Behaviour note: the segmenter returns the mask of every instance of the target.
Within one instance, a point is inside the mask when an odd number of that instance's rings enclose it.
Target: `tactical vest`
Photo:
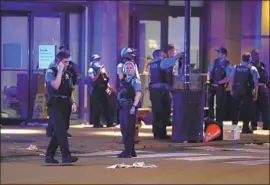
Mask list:
[[[252,63],[253,66],[256,67],[257,70],[259,74],[260,78],[258,80],[259,83],[267,83],[267,76],[265,71],[264,64],[261,62],[257,62],[259,63]]]
[[[253,87],[254,86],[252,76],[250,72],[250,68],[247,66],[241,65],[237,65],[235,69],[234,83],[233,86],[234,93],[237,95],[245,95],[250,94]]]
[[[104,89],[102,88],[106,89],[107,87],[107,83],[108,85],[109,80],[108,76],[105,74],[100,74],[98,78],[97,77],[96,81],[94,81],[92,85],[93,85],[94,88],[100,88]],[[93,67],[94,70],[96,74],[98,73],[100,69],[98,67],[98,69]]]
[[[125,78],[121,80],[120,84],[119,93],[118,91],[118,96],[117,96],[119,100],[121,99],[125,99],[128,100],[133,101],[135,97],[135,91],[132,85],[132,82],[135,77],[133,77],[128,83],[125,79]]]
[[[61,83],[58,89],[55,89],[50,86],[52,85],[46,85],[47,91],[49,97],[62,96],[66,96],[70,98],[72,93],[72,81],[70,73],[68,71],[64,71],[62,76]],[[58,70],[56,67],[52,67],[48,69],[51,69],[54,73],[55,77],[57,76]]]
[[[217,58],[214,62],[214,66],[212,74],[212,79],[213,83],[218,83],[218,82],[226,77],[226,69],[229,64],[229,61],[227,60],[225,60],[225,62],[222,66],[220,63],[218,59]]]
[[[76,85],[78,83],[78,79],[76,78],[78,78],[78,74],[77,74],[79,70],[77,64],[73,63],[75,62],[70,61],[67,69],[71,74],[72,76],[71,75],[73,85]]]
[[[164,69],[163,71],[160,67],[161,60],[157,60],[159,61],[155,61],[151,63],[150,63],[149,67],[150,77],[150,81],[151,79],[150,83],[166,83],[165,74]]]
[[[174,79],[173,70],[173,66],[171,67],[167,68],[169,69],[164,69],[165,75],[165,83],[167,83],[168,84],[170,88],[172,88],[174,83]]]

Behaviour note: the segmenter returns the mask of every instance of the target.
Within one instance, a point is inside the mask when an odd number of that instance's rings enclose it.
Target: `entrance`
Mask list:
[[[15,124],[37,120],[39,121],[46,120],[47,116],[45,100],[45,72],[48,67],[54,60],[60,45],[64,44],[69,46],[73,62],[80,64],[81,57],[79,57],[80,42],[80,25],[81,27],[80,15],[83,10],[83,6],[63,5],[48,3],[18,3],[22,6],[13,6],[11,2],[3,2],[3,9],[1,19],[2,26],[1,29],[1,47],[2,45],[1,58],[1,119],[3,124]],[[75,95],[75,99],[78,99],[79,90],[76,86]],[[77,120],[78,113],[71,117]],[[24,8],[26,9],[14,9],[14,7]],[[76,24],[71,22],[76,19]]]

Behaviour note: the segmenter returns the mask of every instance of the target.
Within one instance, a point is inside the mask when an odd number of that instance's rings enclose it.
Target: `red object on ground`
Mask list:
[[[219,126],[220,125],[218,125],[215,123],[211,123],[211,125],[210,123],[206,129],[204,140],[204,142],[208,142],[213,140],[217,138],[221,135],[221,130]]]

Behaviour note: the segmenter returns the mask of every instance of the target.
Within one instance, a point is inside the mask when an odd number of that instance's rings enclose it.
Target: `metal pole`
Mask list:
[[[189,80],[190,70],[190,27],[191,11],[191,7],[190,0],[185,0],[185,24],[184,45],[185,43],[184,48],[185,55],[184,66],[184,86],[185,90],[189,90],[190,78]]]

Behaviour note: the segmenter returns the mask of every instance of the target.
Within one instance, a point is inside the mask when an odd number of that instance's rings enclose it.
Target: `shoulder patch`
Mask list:
[[[55,72],[51,69],[47,69],[46,72],[49,73],[53,73]]]

